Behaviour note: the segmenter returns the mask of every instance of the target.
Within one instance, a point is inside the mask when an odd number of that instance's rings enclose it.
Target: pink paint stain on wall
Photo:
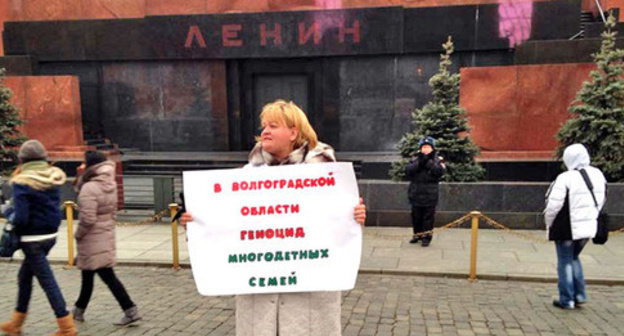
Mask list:
[[[499,37],[504,38],[508,38],[509,42],[509,47],[513,48],[529,39],[531,34],[533,7],[533,2],[527,1],[501,0],[498,10],[499,18]]]
[[[329,9],[340,9],[343,7],[342,2],[342,0],[315,0],[315,3],[318,8]]]
[[[321,12],[316,12],[314,15],[315,22],[319,25],[320,35],[323,36],[329,28],[330,29],[335,28],[344,24],[344,17],[341,15],[328,15]],[[343,7],[342,0],[315,0],[315,4],[317,8],[328,9],[342,9]]]

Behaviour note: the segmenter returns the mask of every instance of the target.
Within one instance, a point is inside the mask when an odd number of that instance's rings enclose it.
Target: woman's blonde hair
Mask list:
[[[295,140],[295,148],[300,148],[306,141],[308,144],[310,149],[315,148],[318,142],[317,136],[308,119],[304,112],[296,104],[291,101],[287,102],[284,100],[279,99],[271,103],[266,104],[261,111],[260,118],[261,123],[273,121],[289,127],[295,127],[299,131],[296,139]],[[259,141],[259,137],[255,138]]]

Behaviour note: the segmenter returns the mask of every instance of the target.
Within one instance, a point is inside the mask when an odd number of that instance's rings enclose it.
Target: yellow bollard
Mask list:
[[[66,213],[66,218],[68,234],[68,267],[74,267],[74,248],[73,225],[73,211],[75,203],[71,201],[65,201],[64,205]]]
[[[178,233],[178,221],[171,221],[172,234],[172,238],[173,260],[173,270],[180,270],[179,259]],[[170,214],[170,218],[172,218],[176,215],[178,208],[178,204],[172,202],[169,206]]]
[[[477,279],[476,271],[477,257],[478,230],[479,222],[479,217],[481,213],[477,211],[472,211],[470,214],[472,219],[471,222],[471,242],[470,265],[470,270],[469,281],[476,281]]]

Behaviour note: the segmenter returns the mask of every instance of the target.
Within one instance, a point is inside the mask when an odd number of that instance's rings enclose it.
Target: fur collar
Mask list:
[[[45,190],[61,186],[66,182],[66,174],[60,169],[51,165],[44,161],[32,161],[21,165],[14,173],[14,176],[10,179],[10,183],[26,185],[36,190]]]
[[[86,182],[93,181],[97,181],[101,182],[109,188],[106,189],[110,189],[111,183],[116,189],[115,174],[115,162],[108,160],[103,162],[96,164],[86,169],[78,178],[76,184],[76,189],[79,191]]]
[[[309,149],[307,143],[300,147],[292,151],[286,159],[280,162],[274,158],[271,154],[262,150],[262,146],[260,142],[258,142],[249,154],[249,162],[252,166],[271,165],[277,165],[294,164],[318,162],[331,162],[336,161],[335,153],[332,147],[326,144],[319,142],[315,148]]]

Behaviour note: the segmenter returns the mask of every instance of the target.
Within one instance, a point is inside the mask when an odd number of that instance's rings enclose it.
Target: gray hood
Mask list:
[[[564,151],[563,156],[563,160],[568,170],[573,170],[583,168],[589,166],[590,162],[590,157],[586,147],[579,143],[568,146]]]

